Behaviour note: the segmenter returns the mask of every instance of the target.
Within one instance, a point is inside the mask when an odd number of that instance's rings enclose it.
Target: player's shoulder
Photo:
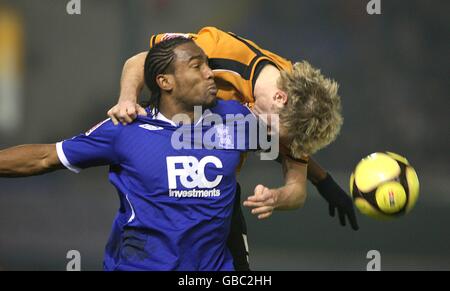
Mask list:
[[[121,135],[123,131],[129,132],[129,130],[145,122],[141,121],[139,118],[130,124],[124,125],[120,123],[116,125],[113,122],[110,118],[109,118],[100,122],[95,125],[90,129],[83,134],[87,137],[116,137]]]
[[[217,33],[222,32],[219,28],[212,26],[205,26],[201,28],[200,29],[198,32],[199,34],[203,32]]]
[[[99,139],[104,140],[112,140],[116,141],[121,140],[126,140],[132,137],[138,136],[141,134],[155,133],[158,131],[166,130],[172,128],[173,126],[163,121],[155,119],[151,114],[147,116],[139,116],[131,123],[124,125],[120,123],[115,125],[110,118],[104,120],[100,122],[95,125],[90,129],[84,133],[85,137],[95,140]]]
[[[148,108],[146,109],[147,115],[147,116],[138,115],[137,117],[131,125],[135,127],[142,128],[155,131],[160,130],[173,130],[177,128],[178,127],[175,123],[170,120],[169,120],[163,116],[157,116],[160,114]]]
[[[111,133],[119,130],[119,126],[115,126],[111,119],[112,118],[108,118],[104,120],[100,122],[99,122],[88,130],[85,133],[86,136],[89,136],[93,134],[96,134],[108,132]]]
[[[217,41],[218,40],[219,40],[221,35],[227,33],[218,28],[213,26],[206,26],[204,27],[203,27],[198,31],[197,36],[198,37],[202,38],[203,37],[211,38]]]

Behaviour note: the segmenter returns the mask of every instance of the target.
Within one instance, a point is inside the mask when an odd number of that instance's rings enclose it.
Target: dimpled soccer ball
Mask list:
[[[362,159],[357,165],[350,178],[350,191],[355,205],[361,213],[373,218],[380,219],[388,219],[403,216],[412,210],[419,196],[419,182],[418,177],[414,169],[405,158],[397,154],[390,152],[376,152]]]

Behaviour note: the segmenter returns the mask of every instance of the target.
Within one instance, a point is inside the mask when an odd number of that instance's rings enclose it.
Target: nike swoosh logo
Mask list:
[[[144,125],[140,125],[138,126],[144,129],[152,131],[159,130],[163,130],[163,128],[161,127],[148,124],[142,124]]]

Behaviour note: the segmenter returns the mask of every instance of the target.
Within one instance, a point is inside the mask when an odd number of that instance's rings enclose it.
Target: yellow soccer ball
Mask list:
[[[419,195],[419,182],[418,177],[414,169],[405,158],[397,154],[390,152],[376,152],[362,159],[357,165],[350,178],[350,192],[356,207],[363,214],[378,219],[388,219],[403,216],[412,210],[416,203]]]

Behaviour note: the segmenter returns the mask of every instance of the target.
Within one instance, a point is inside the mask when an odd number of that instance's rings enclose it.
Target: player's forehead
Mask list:
[[[204,59],[206,56],[202,49],[193,42],[189,42],[189,43],[182,44],[175,48],[174,52],[176,56],[176,61],[181,62],[185,63],[197,58]]]

